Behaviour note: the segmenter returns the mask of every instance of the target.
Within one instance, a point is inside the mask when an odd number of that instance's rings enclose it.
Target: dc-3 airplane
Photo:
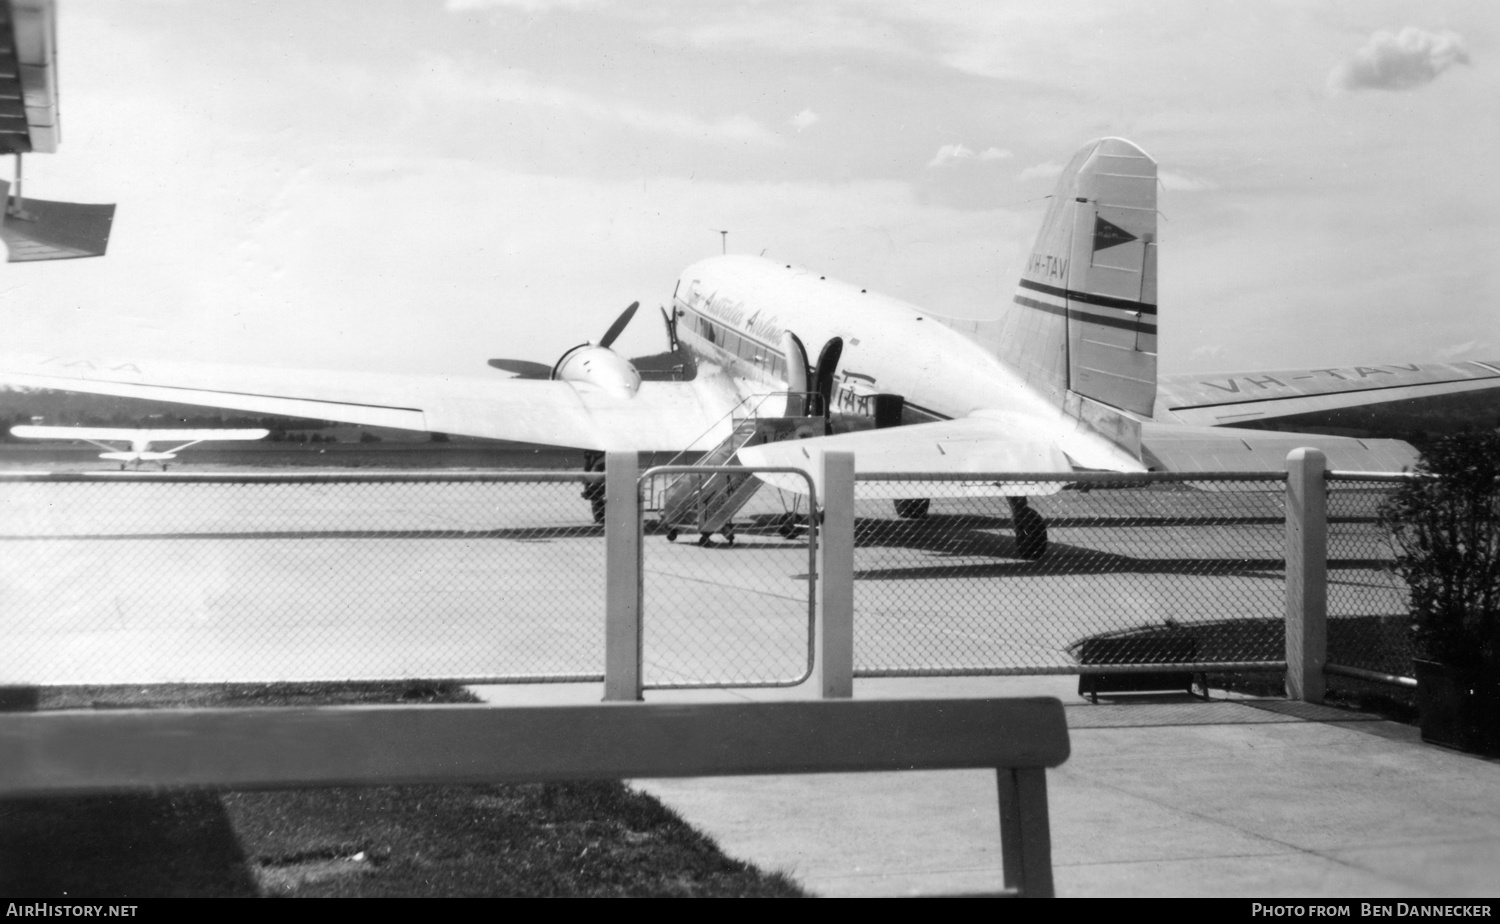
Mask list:
[[[1036,557],[1046,548],[1045,525],[1025,496],[1058,490],[1062,483],[997,483],[1002,473],[1279,471],[1293,447],[1322,448],[1336,470],[1400,471],[1416,457],[1405,442],[1274,430],[1325,412],[1455,400],[1492,408],[1500,394],[1500,362],[1414,363],[1158,378],[1157,163],[1129,140],[1105,137],[1080,148],[1063,173],[1013,299],[984,321],[950,320],[798,266],[733,254],[702,260],[681,273],[665,316],[672,351],[639,368],[609,347],[638,307],[632,304],[597,344],[580,344],[550,364],[508,358],[490,362],[510,377],[326,373],[135,361],[0,356],[0,383],[183,402],[264,413],[577,447],[594,466],[605,451],[700,451],[755,467],[796,466],[819,476],[823,452],[849,449],[864,472],[975,473],[974,480],[924,484],[923,493],[1008,497],[1021,553]],[[735,418],[767,393],[792,393],[771,403],[782,419],[822,418],[822,427],[802,427],[785,441],[746,439]],[[801,479],[766,476],[775,486],[806,492]],[[898,504],[902,516],[925,515],[924,500]],[[824,346],[810,365],[804,343]]]
[[[164,472],[177,454],[190,447],[206,441],[242,441],[263,439],[270,430],[257,428],[239,429],[144,429],[64,426],[20,425],[11,428],[12,435],[20,438],[83,441],[104,449],[99,458],[119,462],[122,471],[131,463],[138,469],[142,462],[158,462]],[[152,451],[152,443],[180,443],[169,450]],[[117,449],[113,443],[125,443],[131,447],[127,450]]]

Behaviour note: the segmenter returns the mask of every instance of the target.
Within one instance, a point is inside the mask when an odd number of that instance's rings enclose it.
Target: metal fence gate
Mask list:
[[[813,666],[818,556],[818,524],[805,497],[745,483],[757,472],[779,472],[806,480],[810,497],[813,485],[806,473],[792,469],[753,470],[734,467],[661,466],[642,473],[639,483],[643,534],[641,548],[642,686],[646,688],[793,686],[809,678]],[[726,522],[715,515],[727,495],[751,494]]]

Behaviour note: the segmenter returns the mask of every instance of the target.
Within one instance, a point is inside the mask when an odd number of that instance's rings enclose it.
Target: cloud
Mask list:
[[[1490,350],[1487,341],[1469,340],[1464,342],[1435,349],[1434,354],[1439,361],[1456,361]]]
[[[1382,30],[1376,32],[1363,47],[1333,69],[1328,78],[1328,86],[1331,91],[1370,89],[1407,90],[1425,85],[1455,64],[1469,64],[1469,59],[1461,37],[1453,32],[1434,33],[1408,26],[1399,33]]]
[[[855,5],[844,7],[820,8],[812,4],[797,5],[781,12],[756,3],[739,6],[701,4],[694,7],[695,17],[671,16],[647,34],[652,41],[675,48],[685,45],[704,49],[747,48],[776,55],[813,54],[822,57],[837,51],[872,52],[899,57],[918,57],[919,50],[900,23],[883,18],[878,9]]]
[[[990,161],[1010,158],[1014,155],[1010,151],[992,147],[988,148],[981,152],[977,153],[961,144],[951,144],[940,147],[934,157],[926,166],[931,167],[942,167],[959,160],[976,159],[982,161]]]
[[[1017,175],[1017,179],[1022,181],[1034,179],[1051,179],[1060,176],[1066,165],[1054,161],[1050,161],[1045,163],[1034,165],[1023,170]]]
[[[1158,178],[1164,188],[1171,191],[1190,192],[1209,190],[1218,188],[1217,184],[1207,179],[1188,174],[1164,170],[1158,168]]]
[[[445,8],[450,12],[466,12],[498,8],[509,9],[527,13],[537,13],[546,12],[556,9],[579,9],[602,6],[602,0],[446,0]]]
[[[815,113],[810,109],[804,109],[789,120],[791,124],[799,131],[811,126],[820,120],[820,116]]]
[[[643,131],[714,143],[736,142],[770,145],[781,144],[781,139],[748,115],[736,115],[707,120],[686,113],[643,107],[629,102],[605,100],[571,89],[540,81],[531,73],[517,69],[486,73],[464,72],[448,60],[433,60],[416,81],[417,91],[432,98],[471,104],[503,102],[546,108],[603,122],[612,122]]]

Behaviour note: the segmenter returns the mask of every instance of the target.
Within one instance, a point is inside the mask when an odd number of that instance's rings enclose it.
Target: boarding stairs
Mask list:
[[[763,482],[752,474],[715,471],[673,473],[646,498],[646,509],[659,512],[659,527],[672,542],[686,529],[698,533],[699,545],[706,545],[714,533],[720,533],[729,544],[734,542],[733,519],[756,494]],[[737,453],[743,448],[763,443],[825,434],[826,418],[819,416],[760,416],[756,407],[746,416],[734,417],[730,434],[690,465],[706,469],[738,465]],[[684,465],[686,452],[671,460],[670,465]]]

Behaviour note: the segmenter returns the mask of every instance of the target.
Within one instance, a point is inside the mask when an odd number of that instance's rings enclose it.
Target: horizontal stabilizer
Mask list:
[[[998,420],[970,418],[771,443],[740,449],[738,462],[751,467],[793,467],[809,472],[818,491],[822,491],[823,452],[853,451],[860,472],[905,473],[995,473],[999,472],[1068,473],[1075,470],[1054,440],[1015,438]],[[1062,483],[1045,483],[1026,488],[1011,484],[1000,490],[992,482],[949,482],[939,491],[936,485],[924,485],[924,493],[933,496],[999,496],[1056,492]],[[797,476],[760,475],[765,481],[780,489],[806,493],[806,482]]]

